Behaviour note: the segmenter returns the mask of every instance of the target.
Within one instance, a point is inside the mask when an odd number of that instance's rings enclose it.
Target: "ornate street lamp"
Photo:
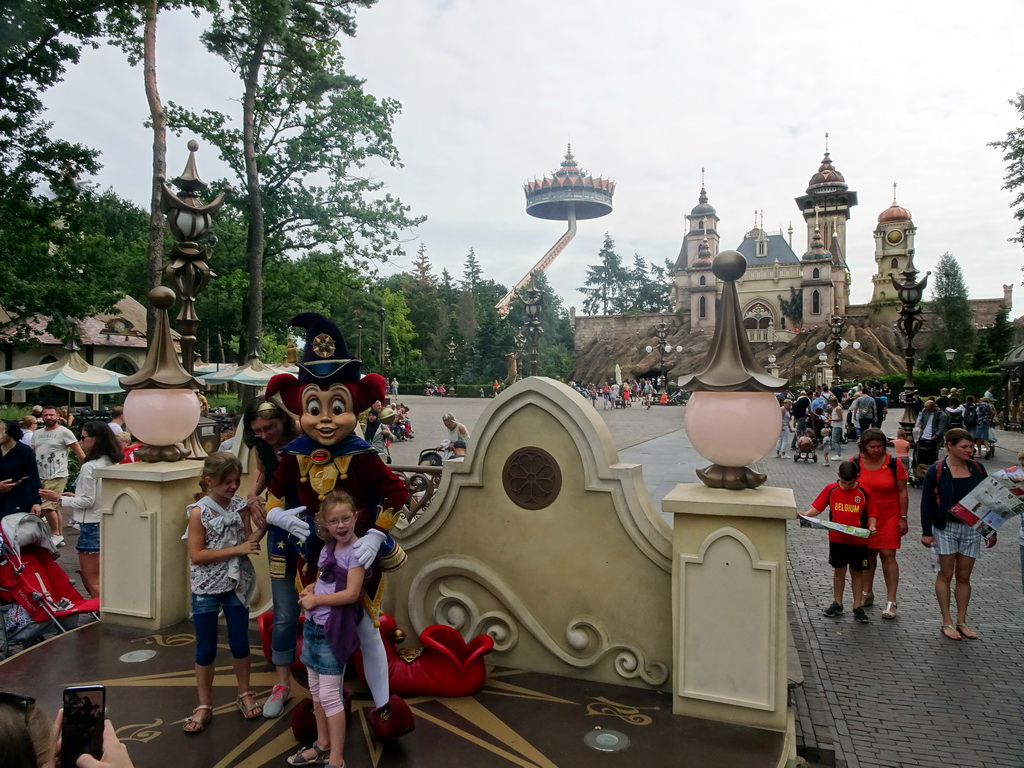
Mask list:
[[[522,377],[521,373],[522,367],[522,359],[527,340],[521,331],[514,336],[515,351],[517,364],[516,369],[515,381],[519,381]]]
[[[944,355],[948,365],[949,371],[952,372],[953,370],[953,363],[955,358],[957,354],[957,349],[949,348],[944,351]]]
[[[198,143],[191,141],[187,144],[190,154],[184,172],[171,182],[182,191],[176,195],[165,182],[161,202],[174,243],[164,273],[175,289],[159,286],[149,292],[150,303],[157,309],[156,326],[151,332],[145,361],[137,373],[122,378],[119,383],[128,393],[124,406],[125,421],[133,434],[145,444],[135,452],[142,461],[175,461],[191,454],[199,459],[207,455],[193,433],[200,419],[200,405],[194,390],[201,388],[203,383],[192,376],[198,319],[194,306],[196,297],[214,275],[207,264],[210,254],[207,246],[198,244],[207,237],[213,216],[221,207],[228,188],[208,205],[201,205],[198,194],[208,188],[198,175],[195,159]],[[179,315],[181,361],[174,349],[168,314],[176,299],[182,300]]]
[[[526,290],[525,295],[521,297],[527,315],[527,319],[522,331],[530,345],[531,367],[530,375],[536,375],[538,367],[539,343],[543,330],[541,319],[544,303],[544,292],[537,288],[532,275]]]
[[[706,486],[736,490],[760,487],[768,477],[745,466],[759,460],[772,451],[779,433],[779,405],[774,393],[785,388],[789,381],[767,374],[754,355],[744,329],[735,281],[741,278],[747,268],[743,254],[732,250],[720,252],[713,262],[712,271],[723,284],[722,297],[713,339],[701,370],[680,380],[679,385],[693,393],[685,410],[684,422],[687,435],[696,451],[714,463],[696,473]]]
[[[860,343],[855,341],[851,343],[841,338],[846,324],[846,318],[841,316],[832,316],[829,321],[830,336],[827,342],[820,342],[815,346],[820,352],[828,348],[832,350],[834,372],[831,386],[842,385],[842,352],[849,348],[856,350],[861,347]],[[823,380],[822,385],[827,384]]]
[[[663,385],[667,392],[667,381],[664,363],[666,354],[670,354],[674,351],[678,353],[682,351],[682,347],[678,345],[674,347],[666,342],[669,328],[667,322],[663,321],[658,324],[655,330],[655,334],[658,339],[657,349],[658,349],[660,358],[659,371],[661,382],[659,385],[659,390]],[[655,348],[648,344],[645,348],[647,353],[651,353]]]
[[[456,351],[457,347],[452,336],[447,346],[450,377],[450,390],[449,394],[454,395],[456,385],[455,376],[455,367],[457,360]]]
[[[918,272],[914,267],[912,253],[906,268],[902,273],[903,277],[902,281],[898,281],[895,276],[890,275],[891,282],[901,302],[900,317],[897,325],[906,342],[904,353],[906,376],[903,394],[904,410],[899,423],[909,434],[916,422],[914,407],[916,391],[913,375],[916,352],[914,338],[924,324],[921,317],[923,311],[920,305],[930,272],[926,272],[924,279],[917,280]]]

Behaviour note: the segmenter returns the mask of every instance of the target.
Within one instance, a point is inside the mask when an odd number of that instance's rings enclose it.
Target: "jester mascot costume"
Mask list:
[[[323,543],[313,534],[313,517],[326,493],[337,488],[350,494],[361,512],[356,555],[367,571],[364,603],[369,619],[358,622],[359,645],[374,706],[367,719],[377,739],[392,739],[414,729],[413,716],[407,704],[397,696],[389,696],[388,662],[377,624],[386,573],[403,565],[406,555],[389,534],[409,495],[403,481],[389,469],[370,445],[354,434],[358,414],[385,397],[385,380],[375,372],[360,378],[360,360],[351,358],[341,332],[333,322],[320,314],[302,313],[288,323],[307,329],[305,347],[297,378],[290,374],[275,375],[268,384],[265,398],[277,396],[290,412],[298,415],[302,434],[283,448],[279,464],[268,486],[267,520],[270,524],[269,546],[274,605],[272,640],[272,662],[279,667],[294,662],[297,636],[298,606],[295,579],[298,560],[306,565],[299,575],[304,584],[315,580],[317,562]]]

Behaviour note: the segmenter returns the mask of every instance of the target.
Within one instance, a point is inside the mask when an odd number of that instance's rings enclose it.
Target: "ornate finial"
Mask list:
[[[819,216],[820,208],[816,203],[814,208],[815,216],[815,229],[817,230],[819,227]]]
[[[703,189],[705,186],[705,169],[703,166],[701,169],[701,183]]]
[[[759,225],[762,231],[764,227],[763,222],[763,209],[760,210]]]
[[[829,134],[827,131],[825,134],[825,153],[827,154],[829,151],[828,144]]]
[[[893,190],[894,194],[893,205],[897,205],[897,197],[896,192],[897,188],[897,184],[895,181],[893,184]]]

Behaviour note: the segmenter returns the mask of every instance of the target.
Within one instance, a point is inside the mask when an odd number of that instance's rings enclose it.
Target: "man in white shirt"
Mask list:
[[[80,464],[85,462],[84,451],[71,430],[59,424],[59,416],[55,406],[45,406],[42,411],[43,428],[36,430],[33,434],[33,446],[40,478],[43,488],[54,491],[59,495],[64,492],[68,478],[68,450],[73,451]],[[63,546],[64,542],[60,505],[52,501],[43,501],[42,512],[51,528],[51,539],[55,546]]]

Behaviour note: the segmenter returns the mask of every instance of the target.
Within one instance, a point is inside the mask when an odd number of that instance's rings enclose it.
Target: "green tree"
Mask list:
[[[992,326],[986,330],[987,341],[992,354],[992,362],[998,363],[1003,360],[1014,345],[1015,332],[1013,324],[1009,321],[1009,310],[1005,304],[1000,306]]]
[[[576,289],[585,295],[581,310],[588,315],[616,313],[624,311],[625,298],[624,293],[629,274],[622,267],[621,258],[615,251],[615,242],[606,231],[603,245],[598,254],[600,262],[597,266],[588,266],[585,287]]]
[[[77,63],[83,46],[96,47],[96,40],[102,33],[102,14],[116,3],[91,0],[15,0],[0,5],[0,254],[0,304],[12,317],[49,316],[51,333],[66,338],[72,327],[68,320],[111,308],[120,295],[111,282],[106,255],[81,238],[82,220],[90,192],[77,178],[98,171],[97,152],[78,144],[49,137],[51,125],[43,120],[42,93],[62,80],[67,68]],[[23,323],[14,332],[28,332]],[[90,260],[101,257],[99,264]]]
[[[372,159],[399,165],[390,130],[400,105],[392,99],[378,100],[363,90],[362,83],[344,72],[338,36],[355,34],[354,8],[371,6],[375,0],[227,0],[215,8],[211,27],[202,37],[207,49],[225,59],[241,79],[242,129],[231,128],[228,116],[208,109],[199,114],[172,104],[167,109],[171,130],[190,129],[217,147],[221,156],[239,178],[243,194],[239,202],[247,217],[247,270],[250,281],[245,307],[248,346],[257,344],[263,330],[264,268],[268,259],[317,250],[338,250],[355,267],[372,260],[385,261],[401,252],[397,233],[420,222],[400,200],[381,192],[383,184],[370,178],[363,169]]]
[[[1014,217],[1022,223],[1018,234],[1012,241],[1024,244],[1024,126],[1018,126],[1007,133],[1004,139],[992,142],[989,145],[1002,151],[1006,169],[1003,188],[1016,194],[1010,206],[1014,208]],[[1021,119],[1024,119],[1024,91],[1020,91],[1014,98],[1009,100]]]
[[[974,314],[968,298],[968,292],[959,263],[950,253],[946,252],[940,258],[933,276],[932,287],[932,297],[927,306],[936,316],[936,327],[932,329],[932,341],[942,349],[952,348],[957,350],[959,361],[967,361],[972,353],[976,342],[976,332],[974,326]]]

